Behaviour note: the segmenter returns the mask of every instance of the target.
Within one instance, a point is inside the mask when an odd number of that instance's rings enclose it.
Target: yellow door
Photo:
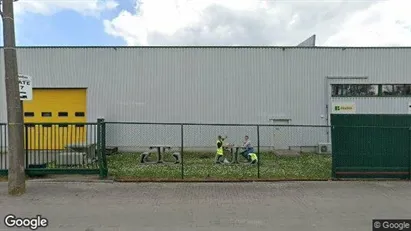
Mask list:
[[[46,124],[33,126],[28,128],[27,131],[29,135],[26,139],[28,142],[28,149],[50,150],[63,149],[68,144],[85,142],[86,136],[86,127],[82,124],[75,124],[78,123],[86,123],[86,102],[87,100],[86,89],[33,89],[33,101],[24,101],[23,105],[24,113],[24,119],[25,123],[74,123],[72,124],[68,124],[50,125]]]

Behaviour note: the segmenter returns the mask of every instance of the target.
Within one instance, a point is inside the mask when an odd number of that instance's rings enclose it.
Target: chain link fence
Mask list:
[[[326,179],[331,177],[331,146],[329,132],[330,128],[326,126],[303,126],[272,125],[268,126],[260,126],[260,148],[261,152],[260,171],[260,177],[267,179]]]
[[[121,154],[111,155],[108,158],[108,168],[110,174],[117,176],[146,179],[182,179],[183,166],[182,162],[183,154],[180,155],[180,160],[177,164],[172,153],[183,153],[182,148],[182,130],[180,125],[166,124],[151,124],[129,123],[106,123],[106,148],[110,149],[115,148]]]
[[[252,179],[300,179],[329,178],[331,174],[330,135],[328,126],[290,126],[258,125],[203,124],[170,124],[122,123],[106,122],[106,145],[110,148],[118,149],[118,154],[110,156],[108,160],[110,174],[117,176],[151,180],[160,179],[179,179],[230,180],[239,179],[243,180]],[[228,137],[224,140],[224,156],[222,164],[216,164],[217,139],[219,135]],[[243,147],[245,136],[248,136],[253,149],[250,153],[255,153],[258,160],[254,163],[250,163],[251,156]],[[319,152],[319,144],[324,144],[327,149]],[[165,159],[160,165],[158,150],[159,146],[160,156]],[[179,153],[180,161],[176,157]]]
[[[254,145],[254,152],[257,153],[257,147],[258,135],[256,126],[208,125],[185,125],[184,128],[184,171],[184,177],[188,179],[206,179],[210,180],[237,179],[254,179],[258,178],[258,163],[253,165],[248,163],[246,158],[239,153],[243,152],[242,148],[236,148],[243,146],[244,137],[248,135],[251,145]],[[215,164],[216,160],[217,139],[220,134],[223,138],[228,137],[223,141],[224,153],[222,161],[223,164]]]
[[[150,146],[155,145],[166,144],[175,147],[181,146],[181,125],[159,124],[149,124],[127,123],[106,123],[106,146],[113,146],[118,147],[119,151],[127,153],[130,152],[137,152],[146,151]]]

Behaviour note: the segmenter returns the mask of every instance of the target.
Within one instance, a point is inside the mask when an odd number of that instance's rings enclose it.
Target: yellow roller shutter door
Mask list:
[[[86,110],[87,94],[86,89],[33,89],[33,101],[24,101],[23,107],[24,111],[24,121],[27,123],[86,123]],[[29,127],[27,131],[29,135],[25,140],[28,140],[28,149],[49,150],[63,149],[68,144],[85,142],[86,138],[86,130],[85,126],[81,124],[65,125],[44,125],[37,125],[34,127]]]

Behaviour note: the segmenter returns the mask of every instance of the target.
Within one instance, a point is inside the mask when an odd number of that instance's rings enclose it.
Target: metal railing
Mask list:
[[[107,171],[104,165],[105,153],[102,149],[102,139],[103,125],[99,122],[95,123],[25,123],[24,130],[24,155],[26,174],[31,175],[62,174],[100,174],[101,177],[105,177]],[[0,124],[0,174],[7,175],[8,167],[7,138],[7,124]]]

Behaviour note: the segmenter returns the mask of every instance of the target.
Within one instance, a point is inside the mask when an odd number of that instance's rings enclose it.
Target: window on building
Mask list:
[[[382,95],[384,96],[388,96],[393,95],[393,85],[382,85]]]
[[[66,124],[59,124],[59,127],[63,127],[64,128],[69,126]]]
[[[50,112],[43,112],[41,113],[42,117],[52,117],[52,113]]]
[[[84,117],[85,115],[85,113],[83,112],[75,112],[75,116],[78,117]]]
[[[34,117],[35,113],[34,115],[34,112],[25,112],[24,115],[26,117]]]
[[[85,126],[82,124],[77,124],[76,123],[75,127],[81,128]]]
[[[45,128],[50,128],[53,126],[50,124],[43,124],[42,127]]]
[[[68,116],[68,112],[59,112],[58,115],[60,117],[67,117]]]
[[[357,91],[357,85],[351,84],[343,85],[344,91],[344,95],[342,96],[349,96],[351,97],[358,96]]]
[[[363,96],[367,97],[372,96],[378,96],[378,85],[373,85],[363,84],[359,84],[361,85],[356,85],[356,92],[357,96]]]
[[[406,89],[404,89],[405,93],[405,96],[411,96],[411,84],[408,84],[407,86],[406,84],[404,88]]]
[[[337,84],[335,84],[331,86],[332,90],[332,97],[336,97],[343,96],[343,85]]]
[[[385,97],[383,96],[404,97],[411,97],[411,84],[335,84],[331,85],[332,91],[332,97],[367,97],[380,96]]]
[[[367,97],[378,96],[378,85],[370,84],[333,84],[332,87],[332,97]]]
[[[385,84],[381,86],[382,92],[382,96],[411,96],[411,84]]]

